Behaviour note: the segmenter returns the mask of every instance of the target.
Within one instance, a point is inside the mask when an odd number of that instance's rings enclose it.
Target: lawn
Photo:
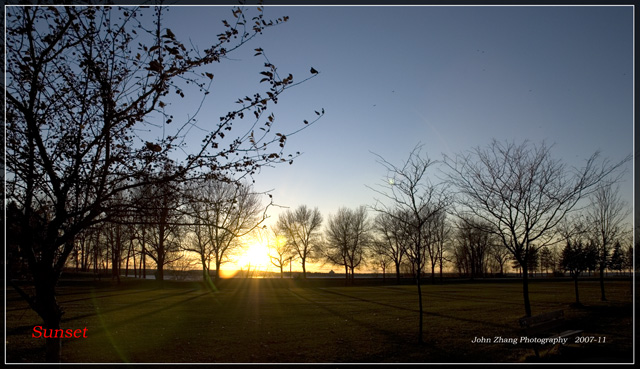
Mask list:
[[[521,284],[516,282],[490,283],[450,283],[422,286],[425,305],[424,328],[424,344],[417,344],[418,305],[415,285],[306,286],[292,282],[264,280],[236,280],[223,286],[216,292],[209,292],[198,284],[186,283],[155,289],[154,284],[128,283],[94,286],[90,284],[64,285],[59,288],[59,300],[65,311],[62,328],[87,329],[87,338],[63,338],[63,362],[96,363],[379,363],[474,363],[519,362],[532,360],[533,349],[525,345],[505,343],[472,343],[475,337],[521,337],[522,333],[517,322],[524,314]],[[533,314],[563,308],[568,328],[584,329],[584,336],[605,337],[605,342],[555,347],[541,360],[548,362],[633,362],[633,312],[631,282],[627,280],[606,282],[608,302],[601,302],[598,281],[580,281],[581,307],[574,307],[573,283],[569,281],[536,281],[529,284]],[[13,290],[7,289],[6,321],[6,359],[8,363],[39,362],[44,361],[44,341],[32,337],[33,327],[42,323]]]

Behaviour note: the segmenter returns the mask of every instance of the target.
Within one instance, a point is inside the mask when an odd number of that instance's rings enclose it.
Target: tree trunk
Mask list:
[[[419,326],[418,341],[421,345],[424,341],[423,340],[423,305],[421,289],[420,273],[419,268],[416,274],[416,277],[418,294],[419,308]]]
[[[303,275],[303,279],[306,279],[306,270],[305,259],[307,258],[302,258],[302,263]]]
[[[217,283],[220,279],[220,269],[221,261],[216,255],[215,265],[216,265],[215,276],[215,280]]]
[[[125,272],[124,276],[127,277],[128,277],[129,261],[130,261],[132,246],[133,242],[134,241],[130,240],[129,248],[127,249],[127,253],[125,265]]]
[[[400,284],[400,264],[399,262],[395,262],[396,272],[396,276],[397,284]]]
[[[525,309],[525,315],[528,317],[532,316],[531,315],[531,309],[529,297],[528,284],[528,272],[526,264],[526,262],[523,263],[521,263],[522,270],[523,286],[523,293]]]
[[[346,284],[350,283],[349,282],[349,269],[346,261],[344,262],[345,272]]]
[[[382,267],[382,271],[383,283],[383,285],[386,280],[386,266],[383,262]]]
[[[574,285],[576,301],[576,304],[580,304],[579,296],[578,283],[578,275],[574,275]]]
[[[34,282],[36,290],[35,306],[35,310],[43,320],[45,329],[60,329],[60,324],[63,313],[57,302],[55,295],[55,287],[57,283],[57,277],[50,278],[55,272],[48,268],[37,272],[34,276]],[[61,337],[55,338],[45,338],[46,358],[46,362],[53,363],[59,363],[61,360]]]
[[[435,282],[435,262],[432,262],[431,265],[431,284],[434,284]]]
[[[601,295],[601,301],[607,301],[605,294],[604,279],[604,272],[605,270],[604,265],[601,265],[600,268],[600,274],[599,279],[600,283]]]

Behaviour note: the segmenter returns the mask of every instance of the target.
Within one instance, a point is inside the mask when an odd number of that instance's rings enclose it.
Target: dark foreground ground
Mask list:
[[[69,363],[392,363],[517,363],[525,362],[598,363],[631,363],[633,359],[633,319],[632,284],[630,280],[611,280],[606,283],[608,301],[601,302],[598,281],[580,281],[580,296],[584,306],[574,306],[575,297],[572,281],[533,281],[529,287],[533,313],[564,309],[567,328],[583,329],[586,337],[594,337],[594,342],[561,346],[542,346],[543,357],[537,360],[530,345],[508,343],[472,343],[477,336],[494,340],[496,336],[519,339],[523,335],[517,320],[524,315],[521,283],[507,281],[487,283],[483,282],[448,283],[423,286],[424,316],[424,344],[418,344],[418,302],[416,286],[359,282],[354,286],[344,286],[342,281],[243,280],[235,279],[219,284],[217,292],[211,292],[198,282],[168,282],[161,289],[152,281],[123,280],[121,284],[85,281],[62,283],[59,289],[59,300],[65,311],[63,328],[87,329],[87,338],[64,338],[63,343],[63,361]],[[42,323],[12,289],[6,289],[6,363],[42,362],[44,358],[44,341],[32,336],[34,326]]]

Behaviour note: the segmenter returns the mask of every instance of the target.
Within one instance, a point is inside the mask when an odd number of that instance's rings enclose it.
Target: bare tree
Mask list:
[[[188,148],[186,144],[189,131],[198,124],[194,114],[181,124],[171,114],[170,94],[182,97],[192,92],[205,99],[213,82],[212,64],[221,62],[267,28],[285,21],[287,17],[274,20],[265,19],[259,6],[255,17],[245,6],[232,9],[235,22],[222,21],[223,30],[214,39],[214,44],[199,50],[186,47],[171,30],[163,26],[163,18],[168,8],[159,6],[146,8],[122,7],[66,7],[18,6],[6,8],[6,119],[7,197],[18,205],[22,228],[20,249],[28,263],[35,288],[35,297],[13,284],[19,293],[42,318],[46,329],[59,329],[63,312],[55,298],[57,281],[81,231],[116,214],[107,208],[108,201],[119,193],[143,185],[142,177],[169,160],[169,156],[177,153],[184,159],[170,172],[164,173],[161,182],[182,179],[208,171],[224,176],[240,173],[250,175],[264,165],[290,161],[298,155],[288,155],[283,151],[286,141],[294,132],[275,132],[275,117],[267,111],[286,90],[306,80],[294,83],[292,74],[283,78],[259,47],[255,54],[266,61],[259,77],[263,80],[259,91],[240,98],[236,109],[223,115],[205,129],[201,146]],[[60,361],[61,339],[46,339],[47,361]],[[157,140],[147,141],[138,135],[139,131],[152,129],[158,133]],[[34,227],[38,218],[45,221],[43,238],[37,239]],[[229,132],[237,121],[254,119],[241,131]],[[152,12],[152,25],[141,15]],[[309,78],[319,75],[315,69]]]
[[[505,271],[504,267],[509,259],[510,252],[502,243],[498,242],[492,242],[488,250],[489,257],[495,264],[499,270],[499,275],[504,277]]]
[[[540,145],[531,145],[527,140],[518,145],[514,143],[503,143],[493,140],[487,148],[477,148],[468,155],[460,155],[453,159],[445,157],[445,162],[451,171],[448,176],[450,181],[458,190],[460,195],[458,199],[462,214],[471,214],[485,221],[489,226],[486,231],[495,234],[509,251],[522,269],[524,306],[526,315],[531,317],[531,309],[528,290],[528,279],[530,259],[538,249],[554,242],[554,227],[575,207],[579,200],[593,192],[608,177],[621,167],[629,158],[610,166],[606,161],[600,166],[596,163],[599,156],[597,152],[587,160],[584,168],[571,170],[560,161],[552,158],[550,148],[544,142]]]
[[[370,265],[380,268],[382,272],[383,282],[386,281],[386,276],[388,268],[395,262],[391,258],[388,253],[388,246],[386,242],[374,237],[367,250],[367,260],[369,260]],[[399,275],[399,265],[397,272]]]
[[[447,231],[446,222],[446,212],[443,210],[435,214],[426,222],[423,234],[424,253],[426,259],[428,256],[431,272],[431,282],[434,283],[435,279],[435,268],[440,262],[440,267],[441,279],[442,277],[442,268],[444,248],[446,232]]]
[[[321,242],[320,237],[322,218],[318,208],[310,209],[305,205],[300,205],[295,211],[287,210],[279,216],[276,227],[279,233],[283,234],[286,238],[288,243],[297,254],[300,259],[303,271],[303,278],[306,278],[306,264],[308,260],[313,259],[318,251]]]
[[[158,183],[143,187],[139,193],[142,197],[137,199],[137,210],[142,213],[146,229],[146,245],[144,255],[150,257],[156,264],[155,279],[161,283],[164,279],[164,268],[181,257],[180,250],[184,233],[184,219],[182,211],[180,211],[181,203],[180,189],[172,183]]]
[[[619,196],[619,192],[618,188],[613,188],[610,184],[599,188],[591,197],[591,203],[587,213],[587,221],[592,231],[591,237],[598,248],[598,263],[600,278],[601,300],[606,302],[604,279],[604,275],[609,263],[611,249],[616,241],[618,241],[625,236],[626,228],[625,222],[629,212],[627,205]]]
[[[583,271],[587,270],[588,264],[588,253],[582,243],[572,244],[570,240],[568,240],[562,254],[561,265],[564,270],[569,272],[574,281],[575,301],[575,305],[581,305],[579,297],[578,278]]]
[[[400,283],[400,270],[406,251],[406,238],[404,234],[404,224],[397,219],[400,215],[399,213],[394,216],[384,213],[379,213],[374,220],[374,229],[378,235],[378,239],[376,243],[376,249],[385,255],[394,263],[395,267],[396,281]]]
[[[461,217],[458,223],[456,236],[458,252],[458,262],[464,265],[468,275],[472,278],[485,276],[487,272],[489,253],[493,243],[492,234],[486,231],[487,225],[482,223],[482,220],[471,217]]]
[[[271,264],[280,270],[280,278],[284,278],[284,269],[286,266],[291,264],[295,252],[291,246],[287,241],[286,237],[275,228],[272,227],[269,230],[265,229],[260,230],[267,242],[268,254]]]
[[[408,242],[405,251],[407,256],[413,264],[414,276],[417,287],[419,312],[418,341],[423,344],[423,306],[421,286],[421,276],[424,264],[424,239],[423,234],[426,224],[447,206],[448,200],[443,191],[429,181],[426,174],[427,170],[435,163],[421,153],[422,146],[418,145],[410,153],[406,162],[399,166],[390,163],[376,153],[378,163],[382,165],[387,172],[380,186],[381,190],[370,188],[390,201],[391,205],[386,204],[377,199],[374,210],[392,217],[403,225],[411,242]]]
[[[193,183],[197,186],[191,192],[190,200],[191,206],[190,211],[196,233],[196,243],[185,249],[199,254],[203,270],[203,276],[206,282],[209,275],[210,262],[213,261],[215,265],[215,279],[219,281],[221,265],[229,260],[229,256],[237,249],[242,247],[240,238],[251,233],[259,227],[267,217],[266,212],[268,206],[262,206],[260,194],[254,192],[251,186],[240,182],[209,179]]]
[[[549,270],[553,270],[554,265],[553,254],[550,248],[546,247],[541,250],[540,255],[540,274],[545,273],[548,277],[549,271]]]
[[[452,232],[452,228],[447,219],[447,213],[443,211],[437,216],[433,226],[434,247],[433,248],[435,256],[434,260],[439,266],[440,281],[443,282],[443,270],[445,261],[450,261],[445,256],[445,252],[450,248],[450,237]],[[433,274],[433,268],[432,270],[432,276]]]
[[[182,246],[184,250],[197,254],[202,268],[202,272],[203,280],[209,287],[213,287],[210,275],[211,265],[213,258],[213,249],[211,246],[211,239],[208,237],[207,226],[199,221],[195,221],[189,228],[184,245]],[[202,203],[198,202],[193,202],[189,204],[189,212],[192,211],[197,214],[201,213],[203,208]]]
[[[335,215],[329,217],[327,226],[325,232],[325,240],[323,248],[323,253],[327,260],[335,265],[340,265],[345,267],[345,279],[353,283],[355,276],[355,270],[364,259],[365,251],[371,241],[371,237],[370,232],[371,228],[367,216],[367,211],[365,206],[360,206],[354,210],[346,208],[340,208]]]

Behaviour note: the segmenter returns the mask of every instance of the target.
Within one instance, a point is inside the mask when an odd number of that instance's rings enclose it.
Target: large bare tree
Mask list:
[[[410,153],[408,159],[399,166],[392,164],[376,153],[378,163],[382,165],[386,172],[379,189],[368,187],[384,197],[387,201],[377,200],[373,210],[391,217],[402,225],[407,241],[405,251],[406,255],[414,266],[414,276],[417,287],[419,312],[418,339],[419,343],[423,343],[423,305],[421,281],[425,258],[425,247],[423,233],[425,232],[427,223],[444,210],[448,203],[448,198],[442,188],[431,183],[427,176],[427,171],[435,163],[421,152],[423,146],[417,145]]]
[[[252,186],[241,182],[206,179],[208,180],[195,182],[195,187],[190,193],[191,207],[190,211],[196,239],[196,243],[184,247],[188,251],[198,253],[203,269],[203,276],[207,283],[210,269],[210,262],[214,261],[216,282],[220,277],[220,268],[236,250],[242,248],[241,238],[249,234],[258,228],[267,217],[266,212],[268,206],[262,204],[261,195],[253,191]]]
[[[610,164],[606,161],[598,165],[599,153],[595,153],[588,159],[583,168],[570,168],[559,160],[552,158],[551,148],[544,143],[534,145],[527,141],[518,144],[494,140],[485,148],[477,147],[468,154],[461,154],[453,158],[445,157],[445,162],[450,170],[448,177],[459,193],[458,202],[461,216],[473,215],[488,224],[485,231],[495,234],[512,255],[522,269],[524,306],[526,315],[531,317],[531,308],[528,289],[528,271],[532,256],[537,254],[538,249],[557,242],[552,231],[567,214],[574,209],[580,200],[594,191],[607,180],[615,180],[619,177],[611,177],[629,158],[615,164]]]
[[[46,329],[59,329],[63,312],[56,299],[56,286],[64,265],[74,247],[74,239],[80,232],[117,214],[108,208],[110,199],[120,193],[145,184],[145,175],[163,166],[173,154],[182,158],[173,170],[155,179],[164,183],[207,172],[227,177],[242,173],[249,176],[264,165],[290,161],[298,155],[288,155],[282,150],[293,132],[276,132],[276,119],[268,110],[284,91],[318,74],[315,69],[302,81],[294,82],[292,75],[281,72],[267,59],[262,48],[255,49],[257,57],[265,59],[264,69],[255,73],[257,90],[239,98],[237,107],[203,124],[197,121],[197,111],[184,120],[172,115],[172,97],[196,96],[202,102],[214,86],[214,64],[225,61],[238,49],[270,27],[285,21],[286,17],[273,20],[263,18],[262,9],[232,8],[231,21],[223,20],[220,33],[212,32],[213,44],[198,48],[185,46],[171,29],[164,27],[167,7],[15,6],[6,8],[6,114],[7,198],[18,206],[21,229],[19,248],[28,265],[35,289],[34,296],[14,286],[42,319]],[[46,339],[47,361],[60,361],[61,339]],[[202,132],[200,145],[187,147],[189,132]],[[155,138],[140,136],[141,131],[156,132]],[[308,128],[316,120],[299,125]]]
[[[487,271],[489,254],[493,243],[492,238],[493,234],[486,231],[487,225],[483,225],[481,220],[468,217],[461,217],[458,222],[456,236],[456,260],[458,264],[471,278],[480,277],[484,277]]]
[[[335,265],[340,265],[345,267],[345,278],[352,283],[355,277],[355,270],[361,263],[364,260],[365,252],[371,241],[371,228],[367,216],[367,211],[365,206],[361,206],[355,209],[340,208],[335,215],[329,217],[325,232],[325,241],[323,245],[323,253],[327,260]]]
[[[279,215],[276,227],[279,233],[283,234],[297,255],[300,259],[303,271],[303,278],[306,278],[306,265],[307,261],[316,257],[320,246],[321,241],[320,236],[322,220],[322,216],[318,208],[310,209],[305,205],[301,205],[293,211],[289,209]]]
[[[404,234],[404,224],[398,220],[399,213],[393,216],[385,213],[379,213],[374,220],[374,229],[377,234],[376,244],[378,244],[377,250],[387,256],[394,264],[397,284],[400,282],[400,270],[406,251],[406,238]]]

